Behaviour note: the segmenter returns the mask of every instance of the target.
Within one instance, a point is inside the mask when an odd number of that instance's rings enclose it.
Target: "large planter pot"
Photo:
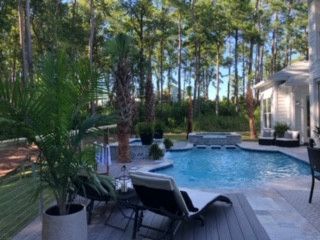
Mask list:
[[[58,207],[54,206],[48,209],[43,213],[42,236],[42,240],[87,240],[87,218],[86,209],[84,205],[78,204],[72,204],[70,207],[70,214],[66,215],[58,215]]]
[[[143,145],[151,145],[153,141],[153,134],[140,134],[141,141]]]

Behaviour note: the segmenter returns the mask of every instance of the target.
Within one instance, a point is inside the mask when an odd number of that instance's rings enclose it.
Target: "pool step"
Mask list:
[[[233,145],[225,145],[225,149],[237,149],[237,146]]]
[[[220,145],[211,145],[210,148],[213,149],[221,149],[223,147]]]
[[[207,145],[196,145],[195,147],[198,149],[206,149],[207,147]]]

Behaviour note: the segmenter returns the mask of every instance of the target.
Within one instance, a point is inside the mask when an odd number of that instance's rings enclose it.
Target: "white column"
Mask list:
[[[309,48],[310,70],[310,82],[309,86],[310,98],[310,119],[311,135],[313,138],[313,131],[315,127],[319,125],[319,99],[318,80],[320,80],[320,0],[309,0],[309,42]]]

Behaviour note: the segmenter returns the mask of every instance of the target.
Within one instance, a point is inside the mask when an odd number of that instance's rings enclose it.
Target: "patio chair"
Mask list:
[[[178,189],[173,178],[168,176],[149,172],[135,172],[130,174],[134,188],[145,209],[157,214],[168,217],[170,220],[169,227],[165,230],[156,229],[153,227],[142,225],[143,216],[136,216],[135,219],[133,239],[140,227],[145,227],[164,232],[163,239],[167,237],[172,238],[180,225],[181,221],[188,221],[194,219],[200,220],[201,224],[204,225],[204,220],[201,214],[213,203],[217,201],[221,201],[230,204],[232,204],[231,200],[225,196],[219,194],[206,192],[195,190],[190,190],[182,191]]]
[[[287,147],[299,147],[300,145],[300,135],[299,131],[289,131],[289,130],[285,132],[284,137],[279,138],[279,137],[276,138],[275,143],[276,146]]]
[[[310,166],[311,170],[312,180],[310,193],[309,198],[309,203],[313,202],[312,201],[315,179],[320,181],[320,149],[316,148],[308,147],[308,153]]]
[[[92,213],[94,206],[94,202],[97,201],[102,201],[106,203],[110,201],[112,197],[108,194],[102,192],[90,182],[86,176],[81,176],[77,182],[74,182],[75,186],[77,189],[76,194],[80,196],[89,200],[89,203],[86,208],[87,212],[87,222],[89,226],[91,223]],[[103,183],[101,183],[102,187],[105,188],[105,191],[108,192],[108,187],[103,185]]]
[[[258,142],[259,140],[259,145],[274,145],[275,143],[275,131],[272,129],[263,129],[262,131],[262,135],[259,137]]]

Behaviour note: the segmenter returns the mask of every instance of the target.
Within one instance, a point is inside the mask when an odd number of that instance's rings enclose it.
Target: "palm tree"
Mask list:
[[[131,161],[130,155],[129,142],[130,132],[132,125],[132,121],[134,105],[133,92],[133,80],[132,67],[133,63],[132,61],[134,50],[132,43],[130,38],[124,34],[119,34],[112,40],[108,41],[108,51],[111,55],[113,64],[114,84],[116,95],[116,100],[118,115],[117,130],[119,144],[118,151],[118,160],[123,163]]]
[[[86,135],[87,130],[95,125],[100,119],[99,115],[85,116],[86,109],[94,92],[91,88],[87,88],[93,84],[87,84],[93,79],[87,76],[93,76],[89,63],[85,64],[81,61],[72,64],[64,53],[49,54],[42,63],[40,70],[36,76],[37,81],[33,84],[31,88],[22,88],[20,81],[13,82],[4,80],[0,81],[0,122],[5,121],[10,124],[12,128],[17,128],[22,137],[26,137],[37,145],[41,153],[40,163],[39,161],[40,169],[41,188],[50,188],[56,199],[60,215],[64,215],[68,213],[68,202],[73,192],[72,190],[78,190],[74,182],[79,182],[80,174],[84,174],[92,179],[98,191],[106,193],[106,189],[102,187],[101,182],[94,172],[94,152],[88,149],[81,149],[81,141]],[[112,186],[106,182],[109,187],[108,191],[112,192]]]

